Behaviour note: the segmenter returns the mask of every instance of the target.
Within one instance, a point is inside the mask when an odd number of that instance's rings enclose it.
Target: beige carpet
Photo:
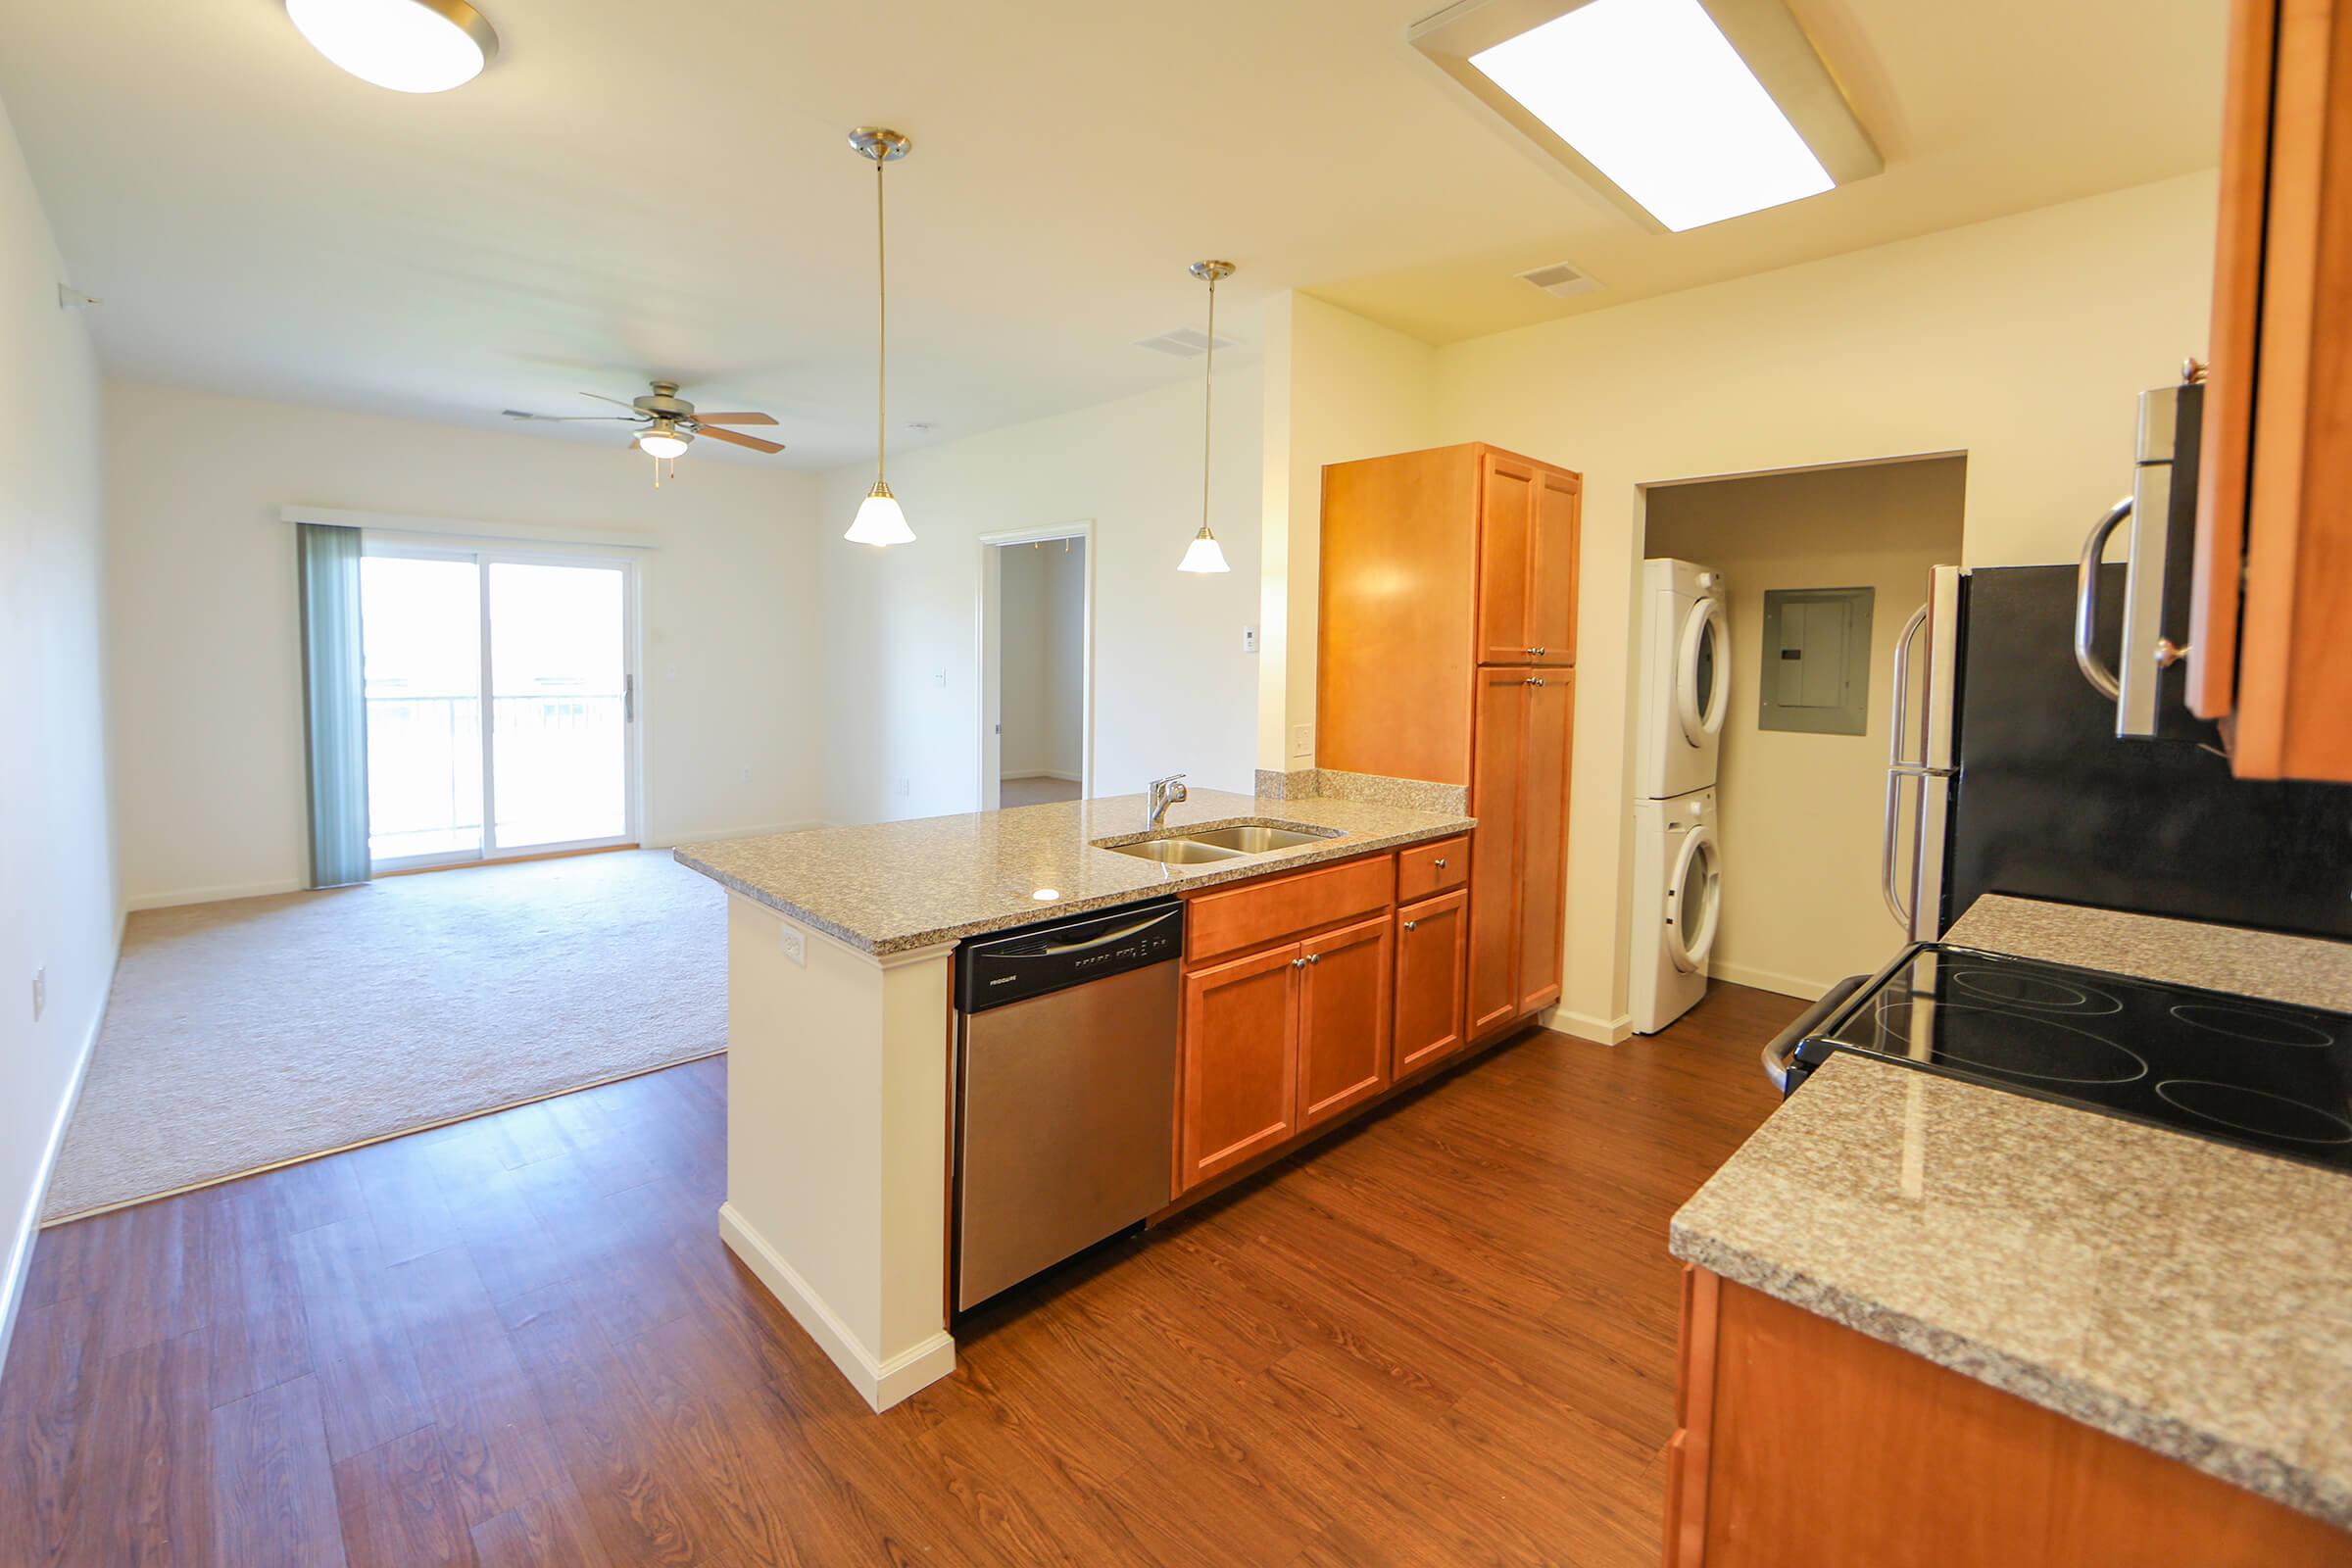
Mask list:
[[[387,878],[367,886],[133,913],[92,1065],[45,1201],[44,1218],[53,1219],[706,1054],[725,1045],[725,901],[719,887],[658,851],[618,853]]]

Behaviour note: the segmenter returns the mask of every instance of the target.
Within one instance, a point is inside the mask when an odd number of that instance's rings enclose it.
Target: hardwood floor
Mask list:
[[[1755,1051],[1801,1004],[1725,984],[1669,1034],[1612,1050],[1536,1033],[1148,1235],[1115,1243],[963,1325],[957,1374],[877,1417],[720,1246],[713,1216],[723,1189],[723,1059],[696,1063],[43,1232],[0,1391],[0,1544],[10,1564],[547,1565],[1133,1562],[1284,1565],[1496,1561],[1647,1565],[1657,1560],[1676,1335],[1676,1267],[1664,1250],[1667,1217],[1775,1104]]]

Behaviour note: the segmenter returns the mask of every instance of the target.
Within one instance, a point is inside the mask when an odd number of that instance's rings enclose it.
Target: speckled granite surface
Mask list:
[[[1197,828],[1269,819],[1308,829],[1336,829],[1336,836],[1299,847],[1193,865],[1168,865],[1096,847],[1097,841],[1146,837],[1147,803],[1142,795],[1050,804],[998,811],[738,839],[680,847],[675,858],[731,889],[878,956],[1059,915],[1074,914],[1464,831],[1475,823],[1463,814],[1327,798],[1280,800],[1196,789],[1167,814],[1165,828]]]
[[[1305,769],[1287,772],[1259,768],[1254,785],[1260,798],[1288,800],[1326,798],[1457,814],[1467,810],[1467,787],[1330,769]]]
[[[1840,1054],[1816,1072],[1673,1219],[1676,1256],[2350,1530],[2352,1526],[2352,1183],[2337,1173]]]
[[[2352,1183],[2342,1173],[1842,1054],[1818,1070],[1673,1218],[1670,1250],[1681,1258],[2352,1531]],[[2011,899],[1984,898],[1946,934],[1959,945],[2325,1007],[2352,1005],[2352,946]]]
[[[1946,933],[1944,941],[1967,947],[2332,1010],[2352,1011],[2352,944],[1993,895],[1980,898]]]

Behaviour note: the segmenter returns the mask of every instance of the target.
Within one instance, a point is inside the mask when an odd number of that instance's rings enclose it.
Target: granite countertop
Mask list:
[[[1310,829],[1338,829],[1339,836],[1285,850],[1192,865],[1166,864],[1095,847],[1097,841],[1149,838],[1146,799],[1139,795],[696,844],[675,850],[676,860],[740,893],[877,957],[1058,915],[1075,914],[1467,831],[1475,821],[1464,814],[1363,800],[1268,798],[1197,789],[1168,811],[1161,832],[1263,819]]]
[[[1840,1053],[1814,1073],[1673,1219],[1674,1255],[2352,1531],[2352,1182],[2342,1173]],[[2314,1005],[2343,1007],[2352,993],[2352,946],[2008,899],[1984,899],[1946,934],[1955,944]]]

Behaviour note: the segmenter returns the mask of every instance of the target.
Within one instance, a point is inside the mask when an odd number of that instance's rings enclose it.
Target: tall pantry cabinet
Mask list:
[[[1472,816],[1463,1043],[1490,1035],[1556,1002],[1560,996],[1574,681],[1581,476],[1480,442],[1330,466],[1323,474],[1316,759],[1321,767],[1468,786]]]

